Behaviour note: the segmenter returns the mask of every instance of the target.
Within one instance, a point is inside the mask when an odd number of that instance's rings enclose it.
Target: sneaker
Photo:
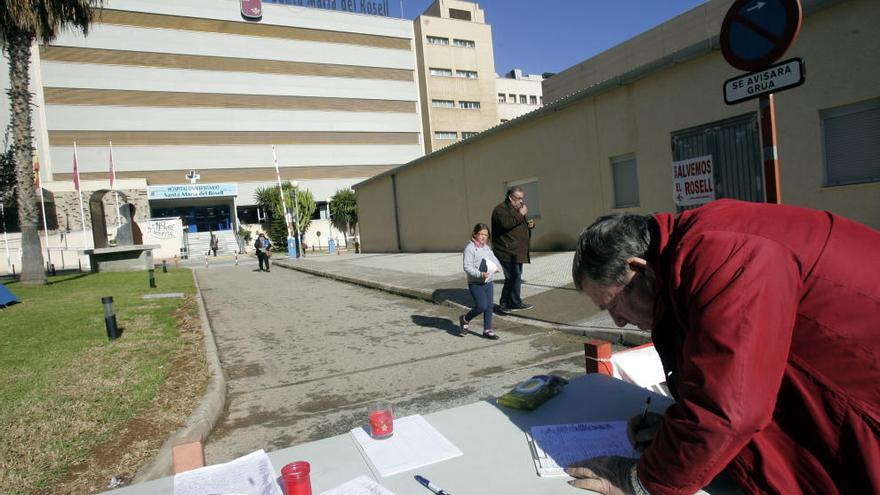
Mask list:
[[[498,340],[499,336],[493,332],[494,331],[490,329],[486,329],[485,331],[484,329],[482,336],[487,339],[494,340]]]
[[[506,306],[502,305],[496,305],[495,307],[497,312],[501,314],[509,314],[512,310]]]
[[[533,308],[533,305],[529,304],[519,304],[521,305],[509,308],[510,311],[520,311],[527,310]]]
[[[460,329],[460,331],[459,336],[464,337],[468,332],[469,328],[469,324],[467,320],[465,319],[465,315],[461,315],[459,319]]]

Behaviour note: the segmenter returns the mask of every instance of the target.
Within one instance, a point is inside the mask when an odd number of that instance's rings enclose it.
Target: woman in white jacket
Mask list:
[[[475,317],[483,313],[483,337],[494,340],[500,338],[492,331],[492,318],[494,303],[492,278],[494,274],[501,271],[501,264],[487,244],[490,235],[488,225],[479,223],[474,226],[471,240],[464,249],[463,256],[463,267],[467,277],[468,288],[476,303],[467,314],[460,316],[460,336],[464,337],[469,332],[469,322]]]

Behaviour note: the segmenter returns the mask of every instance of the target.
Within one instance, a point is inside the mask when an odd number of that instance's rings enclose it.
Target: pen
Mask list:
[[[438,495],[451,495],[446,491],[437,486],[432,483],[427,479],[419,475],[416,475],[415,478],[419,483]]]
[[[647,419],[647,415],[649,407],[651,401],[651,397],[649,395],[646,400],[646,401],[643,413],[639,424],[639,428],[641,428],[645,426]]]

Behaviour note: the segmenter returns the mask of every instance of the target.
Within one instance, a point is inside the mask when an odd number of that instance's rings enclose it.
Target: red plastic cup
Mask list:
[[[286,495],[312,495],[310,480],[310,464],[305,461],[297,461],[286,465],[281,469],[281,473],[285,486],[285,491]]]
[[[393,415],[391,406],[383,402],[371,404],[369,411],[369,417],[370,433],[372,437],[377,439],[386,438],[393,434]]]

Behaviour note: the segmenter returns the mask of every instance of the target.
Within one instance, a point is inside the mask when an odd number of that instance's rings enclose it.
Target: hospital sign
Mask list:
[[[148,200],[154,200],[218,197],[238,196],[238,191],[237,184],[233,183],[218,183],[216,184],[184,184],[153,186],[148,186]]]

